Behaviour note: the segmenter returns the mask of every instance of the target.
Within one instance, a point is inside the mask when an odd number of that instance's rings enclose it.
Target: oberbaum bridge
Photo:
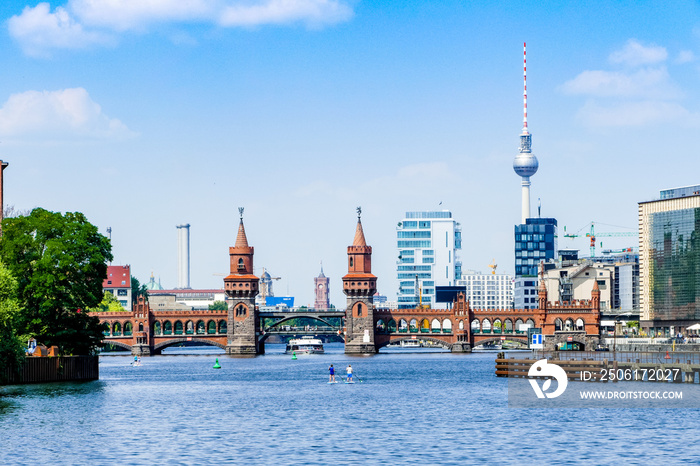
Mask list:
[[[107,324],[103,343],[129,350],[135,355],[156,355],[168,347],[187,343],[217,346],[232,355],[255,355],[264,353],[266,339],[272,335],[287,336],[305,334],[284,324],[293,319],[306,318],[320,322],[324,327],[306,332],[311,335],[338,336],[345,342],[345,354],[373,354],[386,345],[407,340],[422,340],[446,347],[456,353],[468,353],[477,345],[508,341],[527,344],[527,333],[521,330],[521,324],[529,324],[529,328],[541,329],[548,350],[565,341],[570,349],[591,350],[599,344],[600,304],[600,291],[596,282],[589,300],[558,303],[548,302],[544,280],[540,280],[537,309],[472,309],[463,293],[458,293],[450,309],[432,309],[421,307],[414,309],[375,309],[373,303],[377,278],[371,272],[372,247],[366,244],[358,208],[358,220],[352,245],[347,248],[348,272],[342,279],[347,302],[346,310],[262,311],[255,305],[255,298],[259,291],[259,278],[253,274],[254,248],[248,245],[242,217],[242,210],[235,246],[229,248],[230,274],[224,278],[224,287],[229,303],[228,310],[153,310],[141,296],[131,312],[99,312],[91,313]],[[264,322],[274,322],[265,328]]]

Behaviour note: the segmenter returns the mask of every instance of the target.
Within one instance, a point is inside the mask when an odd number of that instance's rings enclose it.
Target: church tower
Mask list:
[[[225,293],[229,299],[227,330],[227,339],[226,354],[258,354],[264,352],[258,343],[258,336],[260,332],[258,315],[258,311],[255,305],[255,298],[259,290],[259,279],[253,273],[253,262],[254,248],[248,245],[243,222],[243,208],[239,208],[240,220],[235,246],[229,248],[230,260],[230,273],[224,280]]]
[[[330,308],[329,295],[329,279],[324,275],[322,265],[321,267],[320,275],[314,279],[315,285],[315,297],[314,308],[317,310],[326,310]]]
[[[376,277],[371,274],[371,260],[372,248],[366,244],[360,217],[362,208],[357,207],[358,219],[353,245],[347,248],[348,260],[348,272],[343,278],[343,292],[347,295],[345,349],[346,354],[372,354],[376,353],[374,337],[374,319],[373,296],[376,291]]]

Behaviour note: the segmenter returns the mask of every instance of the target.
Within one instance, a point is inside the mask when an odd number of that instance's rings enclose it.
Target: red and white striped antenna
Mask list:
[[[524,43],[523,52],[524,59],[523,63],[524,71],[524,115],[523,130],[523,134],[528,134],[527,115],[527,87],[526,64],[526,43]]]

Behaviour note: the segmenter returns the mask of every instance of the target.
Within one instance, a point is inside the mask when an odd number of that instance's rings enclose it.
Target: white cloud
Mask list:
[[[577,115],[581,122],[590,127],[638,127],[671,122],[696,127],[700,125],[700,115],[691,113],[681,105],[675,102],[646,100],[637,102],[618,102],[608,105],[602,105],[593,101],[587,102]]]
[[[665,48],[660,46],[644,46],[634,39],[630,39],[623,48],[611,54],[609,58],[610,63],[625,65],[621,70],[587,70],[561,85],[559,89],[564,93],[590,97],[577,114],[577,118],[584,124],[593,127],[638,127],[666,123],[696,127],[700,122],[699,115],[687,109],[683,104],[684,93],[674,81],[664,63],[669,58]],[[680,63],[695,60],[691,51],[683,51],[675,62]]]
[[[239,3],[225,7],[222,11],[218,21],[222,26],[246,26],[262,24],[280,24],[300,21],[315,26],[326,24],[331,24],[348,20],[354,15],[350,7],[336,0],[268,0],[262,3],[252,4]]]
[[[39,3],[35,8],[25,7],[21,15],[11,17],[8,21],[8,29],[10,34],[20,45],[26,54],[34,56],[42,56],[47,55],[47,51],[53,49],[76,48],[83,48],[93,44],[103,44],[109,42],[108,36],[102,33],[91,31],[86,31],[83,26],[72,18],[66,9],[59,7],[52,13],[48,3]]]
[[[637,66],[659,63],[664,61],[668,58],[668,53],[664,47],[656,46],[645,47],[634,39],[630,39],[621,50],[616,51],[611,54],[609,58],[610,62],[616,64],[621,64],[634,67]]]
[[[678,56],[675,61],[676,64],[682,64],[691,62],[695,61],[695,56],[693,52],[689,50],[682,50],[684,51],[680,51]]]
[[[30,136],[34,139],[72,139],[76,137],[87,138],[123,138],[135,135],[118,119],[110,118],[103,113],[100,106],[91,99],[87,91],[81,87],[54,91],[29,91],[11,95],[0,109],[0,136],[15,137]]]
[[[200,0],[70,0],[68,5],[70,9],[84,24],[95,27],[102,27],[118,31],[133,29],[139,29],[151,23],[187,21],[191,22],[212,19],[222,7],[222,1]]]
[[[16,40],[28,55],[47,55],[51,49],[74,49],[113,42],[117,33],[134,30],[147,33],[147,27],[158,23],[204,23],[224,27],[232,27],[302,23],[313,28],[349,20],[353,15],[353,9],[343,0],[68,0],[67,4],[57,7],[51,13],[49,3],[39,3],[35,8],[25,7],[21,14],[11,17],[8,21],[10,35]]]
[[[631,73],[615,71],[589,70],[583,72],[573,79],[563,84],[561,88],[565,93],[577,95],[587,95],[603,97],[632,97],[637,96],[649,98],[650,96],[671,98],[678,96],[679,92],[671,82],[667,69],[663,66],[656,68],[644,68]]]

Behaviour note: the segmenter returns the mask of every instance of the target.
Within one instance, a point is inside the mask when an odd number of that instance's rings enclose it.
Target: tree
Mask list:
[[[145,284],[141,284],[137,278],[132,275],[131,278],[132,298],[132,302],[138,302],[138,297],[143,296],[145,301],[148,301],[148,290]]]
[[[18,323],[21,333],[35,336],[42,344],[58,346],[60,354],[90,354],[102,340],[103,326],[96,317],[90,316],[85,309],[97,307],[103,299],[102,283],[106,277],[107,262],[112,260],[110,240],[99,233],[96,227],[88,222],[81,212],[61,214],[36,207],[29,215],[4,219],[2,223],[3,236],[0,242],[0,260],[4,261],[12,274],[17,278],[19,302],[23,309],[19,316]]]
[[[225,301],[214,301],[213,303],[209,305],[209,310],[227,310],[228,306]]]
[[[110,292],[104,292],[103,299],[97,307],[88,309],[89,312],[125,312],[125,309],[117,298]]]
[[[0,369],[8,368],[12,371],[18,371],[24,358],[23,342],[17,332],[17,321],[20,310],[19,302],[16,298],[17,288],[17,282],[11,274],[4,264],[0,263]],[[0,370],[0,383],[8,382],[2,378],[5,374],[4,371]]]

